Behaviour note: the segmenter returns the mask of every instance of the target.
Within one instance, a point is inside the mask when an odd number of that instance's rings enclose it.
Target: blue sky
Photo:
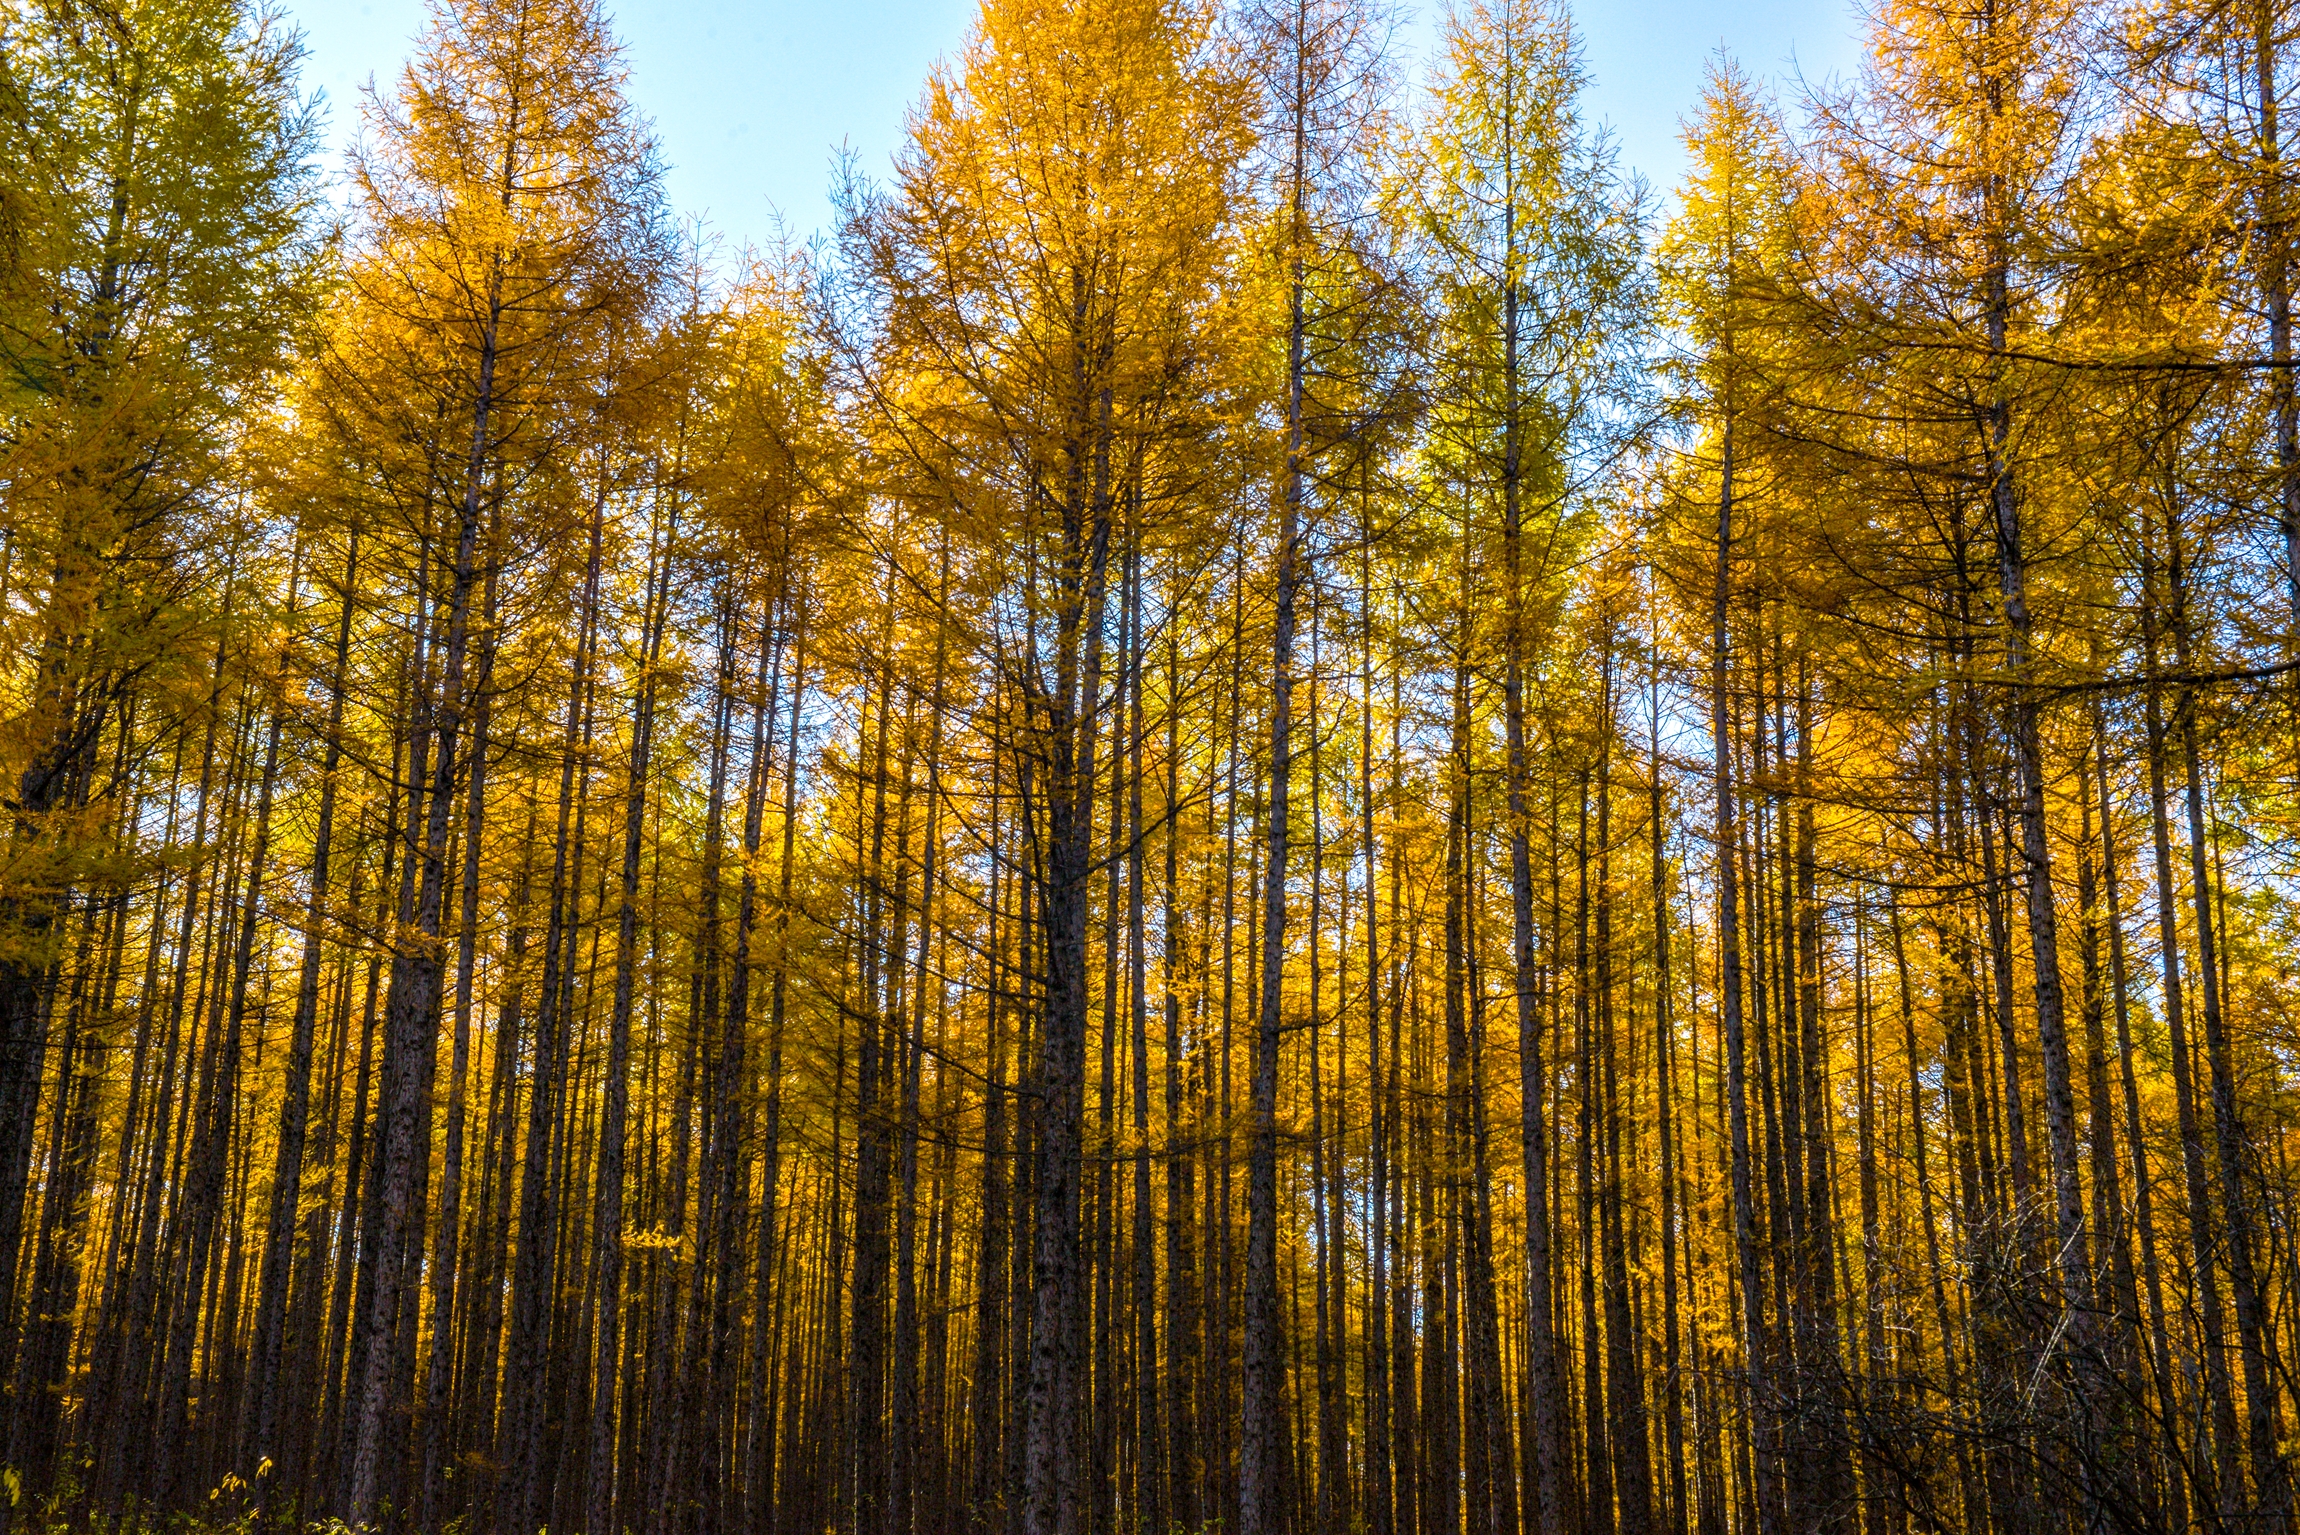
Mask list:
[[[615,26],[628,47],[633,98],[655,123],[669,171],[669,192],[681,212],[701,212],[732,243],[769,239],[777,212],[799,239],[829,222],[827,189],[835,146],[850,144],[867,172],[885,166],[928,66],[961,44],[978,0],[610,0]],[[1851,72],[1857,62],[1859,23],[1849,0],[1750,0],[1721,6],[1688,0],[1585,0],[1575,7],[1594,81],[1590,105],[1617,133],[1626,161],[1666,190],[1682,167],[1678,125],[1697,95],[1705,58],[1722,44],[1758,77],[1784,78],[1794,69],[1813,81]],[[388,89],[424,14],[422,0],[288,0],[310,50],[305,81],[327,95],[333,157],[356,129],[358,91],[370,75]],[[1433,35],[1437,6],[1424,4],[1400,40],[1417,53]]]

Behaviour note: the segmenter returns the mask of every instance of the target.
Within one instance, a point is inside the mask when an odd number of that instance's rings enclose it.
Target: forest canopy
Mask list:
[[[1385,0],[986,0],[963,46],[928,74],[889,165],[843,168],[827,238],[735,252],[669,203],[661,152],[599,0],[434,0],[404,68],[363,93],[348,161],[328,163],[292,19],[260,0],[0,0],[0,1530],[318,1529],[504,1535],[1613,1535],[2294,1532],[2300,1372],[2300,419],[2293,335],[2295,181],[2282,140],[2300,13],[2280,0],[1878,0],[1851,78],[1774,85],[1720,54],[1683,116],[1684,176],[1651,186],[1605,131],[1565,0],[1451,0],[1412,59]]]

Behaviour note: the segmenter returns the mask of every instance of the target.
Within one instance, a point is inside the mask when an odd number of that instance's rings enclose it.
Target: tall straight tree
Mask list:
[[[1676,577],[1700,604],[1703,647],[1709,660],[1704,713],[1712,745],[1708,787],[1713,805],[1714,900],[1718,970],[1714,995],[1722,1050],[1733,1271],[1731,1312],[1737,1314],[1758,1526],[1771,1534],[1786,1527],[1778,1480],[1765,1287],[1762,1279],[1749,1118],[1742,907],[1736,851],[1741,840],[1733,748],[1739,728],[1732,692],[1734,617],[1743,589],[1736,568],[1736,545],[1746,537],[1746,499],[1767,480],[1750,465],[1751,424],[1768,419],[1766,296],[1795,255],[1792,190],[1778,128],[1747,75],[1728,58],[1719,58],[1710,71],[1701,110],[1685,136],[1694,161],[1679,213],[1663,234],[1660,269],[1662,294],[1692,345],[1676,366],[1680,405],[1697,422],[1696,493],[1685,513],[1694,539],[1709,545],[1707,565],[1681,568]]]
[[[492,574],[482,569],[480,532],[491,489],[542,451],[553,424],[612,381],[587,378],[582,364],[610,355],[594,338],[643,304],[658,255],[656,171],[645,130],[622,99],[619,56],[596,11],[584,2],[454,5],[441,0],[393,99],[370,95],[367,139],[355,164],[364,257],[353,264],[348,300],[359,314],[345,329],[336,420],[376,441],[425,443],[422,459],[387,487],[413,551],[426,656],[410,705],[410,784],[403,830],[407,883],[385,1002],[373,1202],[381,1223],[363,1247],[362,1375],[349,1385],[351,1457],[345,1504],[356,1523],[374,1518],[386,1456],[391,1382],[399,1348],[401,1294],[415,1272],[443,952],[441,935],[452,806],[466,758],[475,595]],[[381,380],[421,383],[440,404],[419,424],[406,420],[406,396],[375,392]]]
[[[1640,207],[1603,141],[1582,124],[1578,100],[1587,78],[1569,15],[1541,0],[1503,0],[1450,10],[1433,85],[1433,108],[1414,182],[1419,228],[1443,326],[1435,333],[1437,376],[1427,440],[1440,472],[1474,498],[1477,536],[1498,535],[1500,635],[1483,640],[1500,648],[1512,970],[1519,1058],[1523,1188],[1527,1190],[1524,1254],[1531,1481],[1526,1490],[1544,1535],[1562,1531],[1570,1514],[1561,1374],[1553,1318],[1550,1210],[1534,1192],[1548,1188],[1547,1070],[1540,1030],[1541,963],[1536,937],[1526,676],[1550,645],[1569,573],[1585,548],[1592,492],[1614,461],[1636,381],[1628,369],[1640,322]],[[1515,1458],[1496,1447],[1493,1466],[1514,1470]]]
[[[1242,96],[1213,43],[1211,12],[1157,0],[1103,0],[1085,5],[988,3],[955,67],[933,76],[888,194],[852,193],[846,232],[853,267],[880,318],[850,343],[863,388],[899,453],[904,477],[994,576],[992,595],[970,622],[973,649],[1020,701],[1025,812],[1046,1002],[1033,1071],[1037,1101],[1027,1365],[1023,1368],[1020,1502],[1027,1535],[1078,1531],[1084,1482],[1071,1437],[1087,1398],[1080,1207],[1088,992],[1088,898],[1109,689],[1106,661],[1113,539],[1174,514],[1181,453],[1204,428],[1209,356],[1194,344],[1227,224],[1245,127]]]
[[[1249,11],[1262,114],[1261,193],[1272,324],[1281,356],[1270,413],[1277,430],[1269,565],[1272,584],[1266,797],[1263,802],[1262,895],[1248,1102],[1247,1204],[1239,1477],[1240,1529],[1250,1535],[1278,1535],[1289,1523],[1282,1505],[1283,1339],[1279,1300],[1277,1159],[1279,1059],[1284,1028],[1292,828],[1295,650],[1301,593],[1315,580],[1314,520],[1321,477],[1341,473],[1369,423],[1342,372],[1374,314],[1365,231],[1385,105],[1387,17],[1364,0],[1272,0]]]

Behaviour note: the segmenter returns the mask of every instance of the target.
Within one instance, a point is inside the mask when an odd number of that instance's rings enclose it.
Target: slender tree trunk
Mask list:
[[[1285,456],[1277,506],[1264,885],[1259,940],[1261,968],[1249,1107],[1248,1234],[1244,1287],[1243,1404],[1240,1449],[1240,1535],[1286,1535],[1281,1491],[1283,1360],[1277,1265],[1277,1104],[1289,874],[1293,672],[1297,598],[1302,579],[1301,527],[1306,467],[1304,400],[1306,325],[1304,265],[1307,129],[1297,61],[1293,142]]]
[[[319,1019],[320,958],[327,913],[328,863],[335,837],[336,778],[343,761],[344,674],[350,653],[352,611],[358,597],[359,531],[355,526],[345,544],[342,600],[338,606],[334,660],[330,671],[326,744],[320,763],[320,798],[312,836],[310,887],[304,915],[303,958],[297,970],[295,1020],[290,1026],[286,1084],[281,1096],[279,1135],[273,1158],[271,1208],[265,1223],[263,1260],[257,1290],[251,1388],[240,1460],[260,1506],[267,1505],[278,1483],[277,1475],[262,1474],[280,1432],[280,1353],[303,1172],[304,1139],[311,1112],[311,1048]]]
[[[2207,830],[2194,694],[2185,684],[2176,695],[2175,725],[2180,737],[2189,838],[2190,868],[2206,1058],[2209,1068],[2227,1264],[2237,1322],[2244,1383],[2247,1438],[2258,1514],[2270,1529],[2282,1529],[2290,1513],[2288,1474],[2277,1426],[2277,1389],[2272,1380],[2267,1309],[2257,1274],[2254,1199],[2246,1183],[2246,1137],[2237,1100],[2234,1062],[2223,1011],[2223,982],[2213,912],[2215,882],[2207,864]],[[2182,544],[2177,523],[2167,520],[2167,575],[2176,664],[2184,675],[2194,671]]]
[[[546,1484],[548,1379],[545,1371],[556,1291],[559,1207],[554,1166],[565,1139],[556,1135],[571,1040],[573,946],[580,906],[583,809],[579,786],[588,787],[589,701],[597,640],[602,538],[609,480],[603,460],[593,501],[588,554],[561,746],[551,889],[533,1044],[530,1094],[521,1173],[516,1255],[511,1286],[512,1321],[506,1349],[505,1393],[496,1460],[505,1472],[496,1509],[496,1535],[529,1535],[544,1520],[550,1489]]]
[[[621,1338],[626,1135],[631,1027],[638,964],[639,888],[663,631],[667,620],[678,520],[675,505],[651,561],[625,789],[613,991],[599,1127],[593,1215],[592,1306],[593,1369],[589,1410],[589,1452],[583,1528],[594,1535],[610,1535],[617,1529],[615,1412]]]
[[[494,394],[502,285],[499,267],[490,280],[472,416],[471,444],[464,470],[437,702],[433,706],[426,687],[413,760],[418,780],[427,774],[420,842],[411,807],[409,860],[418,862],[411,934],[395,947],[386,1010],[383,1082],[375,1175],[383,1224],[376,1233],[374,1302],[362,1323],[371,1341],[355,1398],[347,1504],[352,1525],[370,1526],[377,1516],[393,1350],[382,1346],[397,1330],[406,1283],[416,1265],[410,1255],[422,1231],[416,1184],[428,1134],[427,1104],[442,967],[439,947],[450,814],[466,700],[465,678],[483,483]]]
[[[487,577],[468,775],[466,785],[455,1010],[437,1231],[432,1259],[432,1347],[428,1368],[419,1505],[421,1528],[435,1528],[439,1520],[440,1479],[451,1448],[455,1327],[460,1250],[467,1075],[477,955],[480,865],[485,838],[486,774],[491,712],[491,680],[495,643],[497,581],[492,573]]]
[[[1074,1473],[1064,1440],[1077,1422],[1085,1383],[1080,1355],[1084,1317],[1078,1222],[1082,1155],[1084,1052],[1088,1006],[1087,913],[1110,535],[1109,398],[1105,390],[1091,407],[1092,433],[1082,431],[1071,447],[1071,485],[1062,505],[1053,687],[1041,689],[1037,703],[1047,832],[1042,899],[1047,993],[1037,1066],[1037,1152],[1032,1194],[1033,1283],[1023,1446],[1023,1535],[1078,1535]]]
[[[1755,1477],[1758,1526],[1767,1535],[1785,1535],[1785,1526],[1765,1428],[1772,1413],[1764,1303],[1751,1176],[1738,884],[1734,862],[1740,835],[1735,819],[1730,748],[1733,726],[1727,693],[1734,501],[1732,424],[1729,415],[1724,430],[1717,523],[1715,586],[1711,617],[1710,727],[1712,736],[1721,1021],[1729,1118],[1730,1176],[1748,1410],[1755,1428]]]

